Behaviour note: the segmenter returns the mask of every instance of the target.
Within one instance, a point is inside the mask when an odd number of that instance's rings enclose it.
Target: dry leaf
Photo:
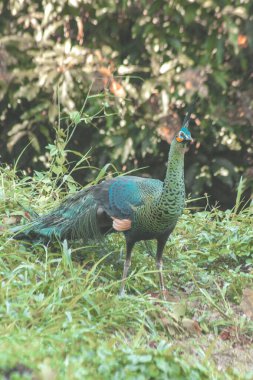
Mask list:
[[[246,48],[248,45],[248,39],[246,35],[244,35],[240,34],[238,37],[237,42],[239,47],[244,48]]]
[[[160,321],[163,326],[163,327],[168,328],[166,327],[170,326],[171,322],[168,318],[164,317],[162,317],[161,316]]]
[[[235,338],[236,330],[237,329],[233,326],[228,326],[230,327],[225,328],[221,331],[220,335],[219,335],[222,340],[230,340],[234,338]]]
[[[187,318],[183,318],[182,320],[182,324],[185,329],[186,329],[188,333],[196,335],[200,335],[201,333],[201,329],[199,324],[196,320],[192,320]]]
[[[11,225],[16,224],[20,222],[21,218],[20,216],[12,216],[8,217],[4,217],[3,220],[3,224],[6,225]]]
[[[115,96],[120,97],[125,97],[126,95],[126,93],[122,85],[118,82],[113,79],[111,82],[110,88],[111,94],[112,92]]]
[[[24,217],[29,220],[32,220],[32,218],[29,212],[25,211],[24,213]]]
[[[110,68],[104,67],[100,67],[98,70],[99,73],[104,77],[106,77],[111,78],[112,76],[112,72]]]
[[[152,341],[149,342],[148,345],[150,348],[155,349],[157,348],[158,344],[157,342],[152,340]]]
[[[77,41],[78,41],[81,46],[83,44],[84,36],[84,27],[83,22],[81,17],[77,17],[76,20],[77,25],[78,29]]]
[[[247,317],[253,320],[253,289],[247,288],[246,287],[243,291],[243,295],[240,307],[244,313]]]
[[[191,81],[189,80],[188,79],[185,83],[185,88],[188,90],[192,89],[193,86]]]
[[[166,288],[164,291],[153,292],[149,292],[146,294],[150,295],[150,297],[158,299],[164,299],[165,296],[166,301],[173,302],[178,302],[180,301],[180,297],[172,295]]]
[[[175,321],[171,315],[171,319],[166,317],[163,317],[159,318],[159,320],[164,329],[172,336],[177,336],[183,334],[184,332],[182,328],[179,323],[176,320]]]

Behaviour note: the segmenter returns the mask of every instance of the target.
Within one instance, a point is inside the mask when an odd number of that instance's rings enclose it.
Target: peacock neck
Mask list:
[[[183,145],[178,143],[173,139],[169,153],[167,169],[166,176],[164,182],[162,194],[159,198],[157,205],[159,209],[166,210],[168,215],[173,219],[173,217],[177,218],[181,214],[184,207],[185,197],[184,172],[184,157],[185,149]]]
[[[185,149],[183,145],[178,143],[174,140],[173,139],[169,153],[168,160],[167,169],[165,178],[164,183],[165,187],[168,187],[170,191],[174,188],[176,184],[180,184],[181,186],[181,180],[183,179],[184,175],[184,157]]]
[[[185,202],[184,169],[184,146],[176,141],[173,141],[170,149],[166,176],[163,185],[162,192],[158,196],[153,198],[151,202],[148,202],[141,207],[137,207],[137,208],[133,225],[136,231],[141,231],[150,238],[154,233],[166,233],[173,230],[179,217],[182,213]],[[146,223],[142,223],[144,219]]]

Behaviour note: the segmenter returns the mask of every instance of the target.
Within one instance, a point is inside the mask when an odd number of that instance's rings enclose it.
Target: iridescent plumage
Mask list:
[[[53,211],[46,215],[37,218],[22,231],[17,230],[15,238],[48,241],[55,238],[62,240],[67,239],[83,239],[86,243],[88,239],[99,240],[106,234],[116,232],[113,228],[113,218],[120,219],[126,219],[130,221],[131,228],[124,232],[126,240],[126,255],[121,290],[123,295],[126,277],[130,263],[132,248],[137,241],[155,239],[157,240],[157,253],[156,258],[162,291],[165,289],[162,274],[162,256],[165,244],[183,210],[185,202],[184,171],[184,163],[185,143],[191,141],[191,136],[188,127],[191,112],[188,112],[181,129],[172,142],[169,154],[167,170],[164,182],[153,179],[130,176],[122,176],[104,181],[99,184],[80,191],[69,197]]]

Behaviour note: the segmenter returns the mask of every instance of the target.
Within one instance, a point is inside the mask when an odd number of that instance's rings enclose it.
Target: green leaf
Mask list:
[[[76,125],[78,125],[81,120],[81,116],[79,112],[77,111],[72,111],[74,112],[70,112],[69,115],[71,121]]]

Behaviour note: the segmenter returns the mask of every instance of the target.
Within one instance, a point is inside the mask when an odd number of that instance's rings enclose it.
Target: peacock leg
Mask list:
[[[121,286],[119,294],[121,297],[124,296],[125,292],[125,284],[127,276],[128,271],[131,265],[131,254],[134,244],[133,242],[126,242],[126,257],[124,265],[123,275],[122,278]]]
[[[158,271],[160,287],[160,288],[162,292],[164,300],[165,298],[165,289],[163,275],[162,271],[163,269],[163,262],[162,257],[164,248],[168,238],[167,234],[166,237],[163,237],[157,240],[157,249],[156,260],[156,264]]]

